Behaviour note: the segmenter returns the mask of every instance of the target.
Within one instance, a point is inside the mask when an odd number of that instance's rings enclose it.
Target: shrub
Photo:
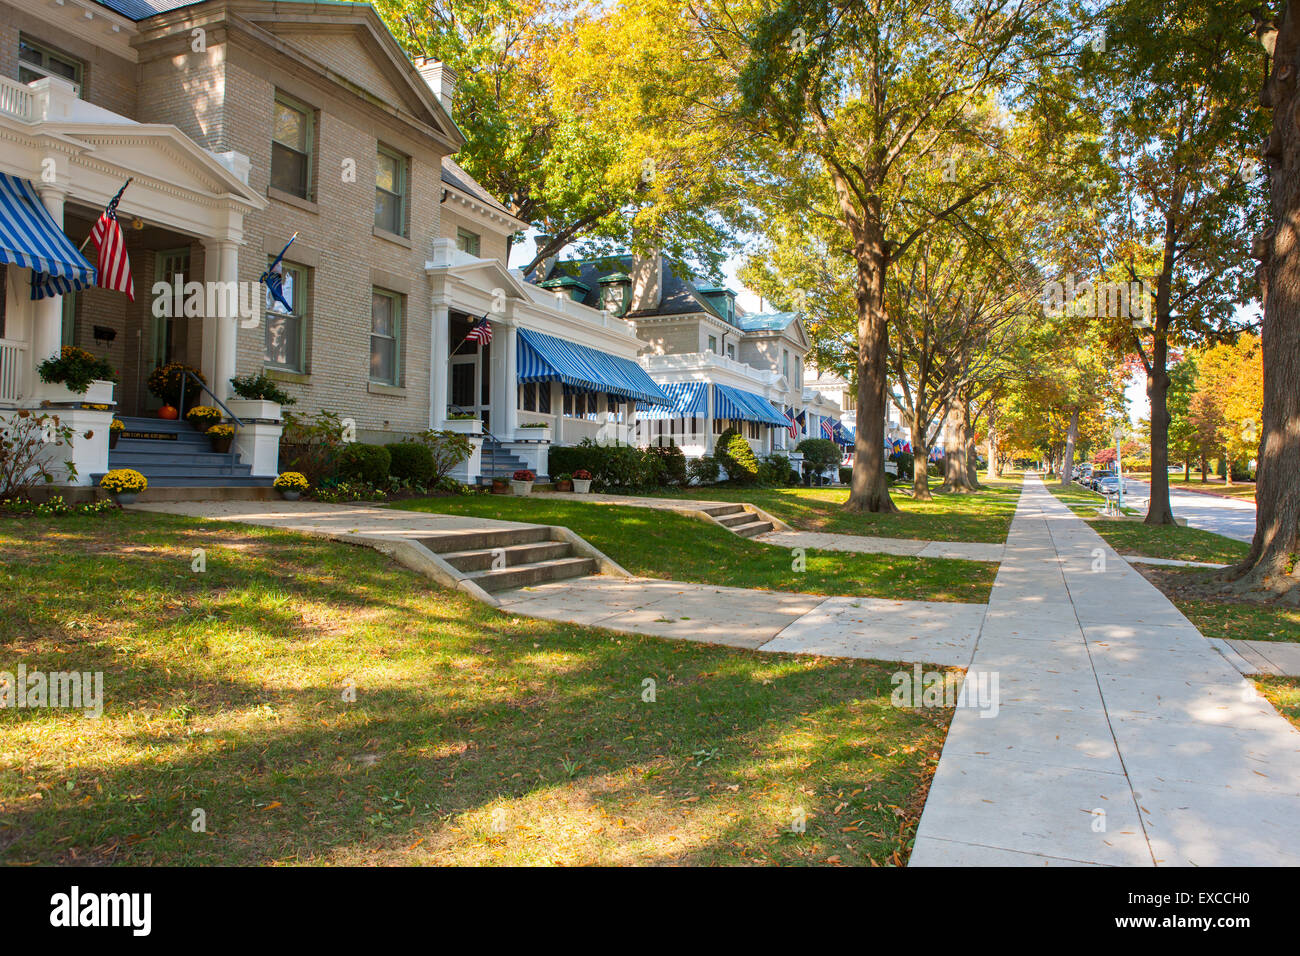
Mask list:
[[[284,412],[284,425],[280,443],[280,463],[283,468],[304,474],[313,485],[319,485],[336,473],[338,453],[342,447],[343,424],[339,416],[332,412],[322,410],[314,417],[300,416],[288,411]]]
[[[831,440],[822,438],[808,438],[799,443],[797,450],[804,455],[805,462],[809,464],[814,471],[818,473],[839,465],[842,460],[842,453],[839,446]]]
[[[338,454],[337,463],[338,476],[346,480],[358,481],[371,485],[378,485],[387,479],[391,465],[391,454],[384,446],[356,442],[344,444]]]
[[[147,380],[148,391],[168,405],[180,406],[183,387],[184,403],[186,407],[196,404],[202,391],[200,385],[186,375],[187,372],[197,377],[199,382],[206,384],[206,380],[198,370],[180,363],[170,363],[153,369]]]
[[[131,493],[138,493],[147,489],[147,480],[144,475],[134,469],[114,469],[106,473],[101,479],[99,485],[103,489],[114,494]]]
[[[659,447],[653,446],[646,451],[651,456],[663,467],[657,476],[659,483],[669,486],[680,486],[687,483],[687,465],[685,457],[682,451],[673,441],[667,447]]]
[[[368,483],[362,482],[349,482],[345,481],[318,488],[314,494],[315,499],[327,503],[336,503],[350,501],[364,500],[369,501],[386,499],[386,492]]]
[[[272,401],[284,406],[295,404],[297,400],[285,392],[271,379],[263,373],[262,374],[231,378],[230,385],[237,396],[242,399]]]
[[[198,430],[205,432],[218,423],[222,416],[220,411],[215,407],[202,405],[197,405],[187,410],[185,419]]]
[[[763,485],[774,486],[787,486],[792,484],[793,471],[791,467],[789,458],[783,454],[773,453],[762,460],[759,465],[758,472],[758,482]]]
[[[839,481],[844,484],[848,484],[851,483],[852,475],[852,467],[841,466],[839,469]]]
[[[117,374],[108,362],[83,349],[72,346],[64,346],[57,358],[47,358],[38,367],[38,374],[43,382],[64,384],[73,394],[85,394],[94,380],[117,381]]]
[[[726,457],[726,465],[730,481],[741,484],[753,484],[758,480],[759,464],[748,441],[741,434],[734,434],[724,448],[723,453]]]
[[[433,483],[440,484],[456,466],[470,458],[473,452],[473,444],[469,437],[460,433],[448,430],[428,430],[416,436],[415,440],[429,449],[433,460]]]
[[[914,476],[914,457],[911,453],[901,452],[897,452],[889,457],[889,460],[895,462],[898,467],[898,479],[903,479],[912,480]]]
[[[421,442],[407,440],[386,445],[391,461],[389,472],[393,478],[415,485],[426,486],[433,481],[437,470],[433,452],[429,446]]]
[[[37,483],[53,483],[56,476],[51,467],[50,449],[66,446],[70,448],[75,434],[71,426],[62,423],[57,415],[45,414],[38,416],[26,409],[0,416],[0,498],[25,497]],[[62,464],[70,476],[75,476],[76,470],[69,458]]]
[[[688,477],[691,482],[697,484],[713,484],[717,482],[720,474],[720,464],[715,457],[706,455],[690,461],[687,466]]]

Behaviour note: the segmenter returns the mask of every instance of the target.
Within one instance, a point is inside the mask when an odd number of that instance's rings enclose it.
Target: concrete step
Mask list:
[[[419,538],[419,542],[432,551],[439,554],[509,547],[516,545],[551,541],[552,531],[546,526],[525,526],[525,527],[494,530],[456,532]]]
[[[734,513],[726,514],[719,516],[715,516],[715,520],[727,527],[732,528],[741,525],[749,523],[756,520],[754,515],[742,509]]]
[[[142,471],[148,482],[148,489],[168,487],[178,488],[205,489],[224,486],[271,487],[274,478],[251,476],[249,466],[240,466],[243,470],[237,474],[225,473],[208,473],[202,470],[191,473],[152,474]],[[104,475],[98,473],[90,475],[92,480],[96,485]]]
[[[534,564],[572,556],[571,545],[567,542],[547,542],[519,544],[501,547],[459,551],[443,552],[442,557],[456,569],[466,572],[490,570],[499,559],[504,561],[503,567],[514,567],[526,564]]]
[[[705,507],[702,511],[711,516],[717,518],[728,515],[732,515],[745,512],[743,506],[739,504],[724,504]]]
[[[594,559],[583,557],[570,557],[546,561],[522,564],[514,567],[476,572],[467,576],[489,593],[518,588],[546,582],[595,574],[598,567]]]
[[[757,520],[750,523],[731,526],[731,530],[737,534],[746,537],[750,537],[772,531],[774,527],[770,521]]]
[[[122,443],[110,452],[109,461],[111,468],[134,468],[142,471],[146,468],[163,469],[170,463],[183,463],[186,467],[195,466],[229,466],[238,464],[238,457],[234,452],[220,453],[211,451],[206,440],[201,450],[185,453],[174,448],[162,448],[152,447],[144,449],[124,448]],[[172,443],[153,443],[159,445]]]

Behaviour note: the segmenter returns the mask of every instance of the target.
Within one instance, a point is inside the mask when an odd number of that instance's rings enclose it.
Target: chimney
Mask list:
[[[417,69],[431,90],[437,95],[448,114],[452,115],[456,91],[456,72],[442,62],[422,55],[416,64]]]
[[[558,259],[558,253],[552,253],[541,260],[530,275],[531,280],[539,284],[548,279]],[[542,232],[535,238],[535,248],[539,250],[551,241],[551,236]]]
[[[662,302],[663,272],[662,255],[656,251],[648,255],[634,254],[631,269],[632,286],[630,312],[652,312],[657,310]]]

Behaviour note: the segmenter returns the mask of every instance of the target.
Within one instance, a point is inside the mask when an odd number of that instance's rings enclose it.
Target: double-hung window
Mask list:
[[[289,308],[272,296],[269,289],[266,293],[265,314],[265,344],[264,361],[267,366],[293,372],[306,372],[307,304],[309,268],[282,260],[281,267],[283,297]],[[268,265],[273,258],[268,257]]]
[[[311,200],[312,154],[314,143],[314,111],[282,94],[277,94],[274,105],[274,120],[272,140],[271,187],[303,199]]]
[[[59,52],[22,34],[19,39],[19,82],[26,84],[46,76],[54,76],[69,80],[78,86],[78,95],[83,81],[84,68],[81,61]]]
[[[380,144],[377,153],[375,215],[375,226],[388,232],[402,236],[406,236],[406,213],[409,163],[406,157]]]
[[[370,339],[370,382],[393,386],[400,385],[402,306],[402,297],[398,294],[375,288],[372,295],[372,321]]]

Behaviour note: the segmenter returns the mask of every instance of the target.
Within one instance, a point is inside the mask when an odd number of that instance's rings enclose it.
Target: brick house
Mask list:
[[[40,242],[50,223],[79,246],[110,197],[131,177],[119,209],[135,283],[135,298],[89,285],[35,301],[27,292],[38,263],[20,249],[5,250],[4,309],[0,319],[0,407],[56,406],[79,423],[105,426],[75,449],[82,484],[112,464],[104,441],[109,413],[36,378],[36,364],[68,343],[107,357],[120,374],[108,405],[130,425],[156,415],[160,402],[145,387],[149,373],[160,364],[179,361],[202,371],[215,401],[231,402],[230,377],[264,372],[297,400],[294,412],[333,411],[355,423],[360,440],[381,440],[447,425],[461,411],[475,420],[450,426],[477,433],[485,447],[461,472],[469,480],[522,463],[544,474],[549,441],[630,439],[637,401],[668,401],[634,362],[640,344],[627,321],[536,288],[506,267],[510,238],[526,227],[453,161],[464,139],[454,122],[455,77],[435,61],[411,62],[369,4],[249,0],[78,0],[36,5],[0,0],[0,169],[19,193],[12,212]],[[187,481],[177,455],[155,467],[156,483],[262,483],[275,472],[273,419],[242,423],[228,467]],[[264,295],[258,279],[295,233],[282,265],[287,308]],[[208,284],[196,303],[161,294],[157,282]],[[86,263],[68,252],[39,267],[70,275]],[[495,334],[487,345],[465,343],[467,332],[486,316]],[[240,283],[241,300],[211,294],[217,283]],[[578,376],[573,349],[604,372]],[[567,416],[561,410],[572,396],[581,395],[581,413]],[[528,382],[520,380],[520,361],[530,362]]]

